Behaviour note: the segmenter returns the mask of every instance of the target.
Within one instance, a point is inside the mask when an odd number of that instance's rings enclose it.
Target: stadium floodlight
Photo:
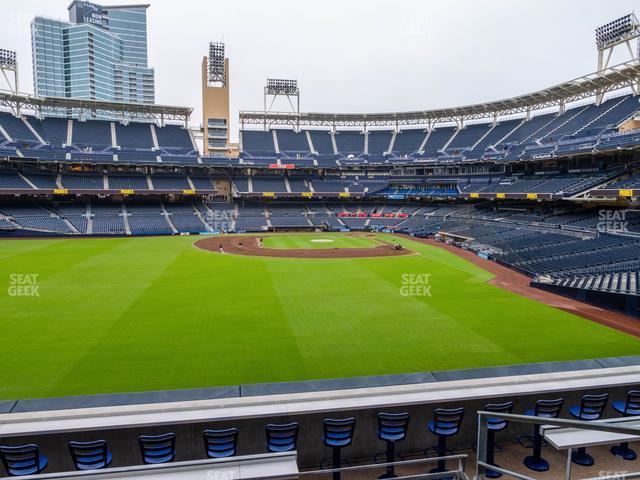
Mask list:
[[[220,83],[224,86],[226,82],[225,67],[225,44],[222,42],[210,42],[209,47],[208,70],[208,83]]]
[[[597,28],[595,32],[596,41],[598,48],[605,48],[609,45],[623,41],[629,37],[637,34],[640,28],[640,24],[634,14],[629,14],[624,16]]]
[[[595,31],[595,37],[598,54],[598,71],[601,72],[607,68],[614,48],[619,45],[626,44],[631,61],[639,58],[640,54],[640,43],[634,52],[634,49],[630,42],[635,39],[640,39],[640,23],[634,13],[631,13],[599,27]]]
[[[295,95],[299,93],[297,84],[297,80],[289,79],[276,79],[268,78],[267,83],[266,90],[267,94],[276,95]]]
[[[267,78],[267,82],[264,88],[264,105],[265,119],[264,126],[266,130],[269,126],[266,120],[267,114],[273,110],[274,103],[278,97],[285,97],[287,100],[292,112],[297,114],[296,116],[299,120],[300,104],[300,91],[298,87],[297,80],[293,79]],[[268,106],[268,98],[271,97],[271,101]],[[295,105],[292,99],[295,99]],[[297,123],[297,128],[300,126]]]
[[[17,59],[16,52],[14,51],[4,49],[0,49],[0,68],[9,70],[13,70],[17,69]]]
[[[0,49],[0,71],[9,90],[17,94],[19,93],[19,86],[17,56],[16,51],[4,49]],[[15,112],[16,116],[20,114],[20,107],[18,106]],[[13,76],[13,82],[11,79]]]

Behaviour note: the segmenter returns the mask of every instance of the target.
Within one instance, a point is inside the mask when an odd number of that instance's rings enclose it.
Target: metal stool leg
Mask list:
[[[591,466],[595,464],[593,457],[586,453],[586,447],[580,448],[572,454],[572,462],[582,466]]]
[[[446,456],[446,437],[442,435],[438,435],[438,457],[442,457]],[[432,469],[430,473],[436,473],[446,471],[446,466],[444,460],[439,460],[436,468]]]
[[[395,442],[387,441],[386,444],[386,462],[390,463],[394,462],[395,458]],[[379,479],[385,479],[396,478],[395,471],[395,465],[388,465],[386,468],[386,473],[380,476]]]
[[[487,463],[491,465],[496,465],[495,462],[495,430],[488,430],[487,443]],[[486,469],[485,476],[488,478],[498,478],[502,476],[502,473],[490,469]]]
[[[336,448],[335,446],[332,450],[332,468],[335,469],[339,469],[341,466],[341,448]],[[332,476],[333,480],[341,480],[341,472],[337,471],[339,472],[333,472]]]
[[[528,468],[535,471],[541,472],[549,470],[549,464],[546,460],[541,457],[542,441],[542,437],[540,433],[540,425],[534,425],[533,456],[527,456],[524,460],[524,465]]]

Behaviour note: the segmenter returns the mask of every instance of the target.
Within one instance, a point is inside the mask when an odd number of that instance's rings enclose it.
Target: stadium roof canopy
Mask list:
[[[350,126],[428,125],[436,123],[455,122],[460,124],[470,120],[500,117],[552,107],[560,107],[584,99],[594,97],[601,100],[605,93],[624,88],[631,88],[635,94],[639,94],[640,63],[637,59],[610,67],[603,71],[586,75],[543,90],[502,100],[458,107],[418,111],[387,113],[310,113],[247,111],[241,111],[239,116],[241,126],[252,124],[268,126],[276,125]]]
[[[39,97],[32,95],[0,90],[0,106],[8,107],[15,113],[25,110],[52,115],[57,111],[66,115],[70,112],[81,116],[85,113],[97,113],[116,119],[128,120],[141,119],[153,119],[162,124],[166,121],[180,121],[187,125],[193,109],[189,107],[171,106],[166,105],[117,102],[59,97]]]

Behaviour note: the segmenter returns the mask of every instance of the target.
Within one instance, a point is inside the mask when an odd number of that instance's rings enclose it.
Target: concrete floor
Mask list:
[[[531,453],[531,449],[524,448],[517,443],[502,445],[502,451],[495,454],[496,462],[501,466],[510,470],[542,480],[560,480],[565,478],[566,460],[566,452],[559,452],[550,446],[544,447],[542,455],[552,466],[548,472],[540,473],[531,471],[522,464],[523,459]],[[635,461],[627,461],[619,459],[610,453],[610,446],[593,447],[588,449],[588,453],[594,457],[595,465],[588,468],[572,464],[572,479],[583,479],[606,476],[613,480],[623,473],[640,472],[640,443],[640,442],[630,444],[630,448],[634,449],[639,456]],[[384,468],[376,467],[365,471],[353,472],[346,472],[342,474],[342,480],[354,480],[375,479],[384,472]],[[401,476],[414,475],[427,472],[434,467],[430,464],[396,467],[396,475]],[[475,473],[475,453],[472,449],[464,451],[456,451],[455,454],[465,454],[470,455],[466,462],[466,475],[473,480]],[[331,473],[306,477],[320,480],[331,480]],[[417,456],[411,458],[425,458]],[[504,479],[510,478],[504,475]],[[447,465],[453,467],[452,463]]]

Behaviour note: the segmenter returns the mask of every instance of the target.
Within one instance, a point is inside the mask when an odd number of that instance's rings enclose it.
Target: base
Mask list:
[[[571,461],[578,465],[585,466],[589,467],[594,465],[594,458],[585,452],[581,452],[573,452],[571,456]]]
[[[610,451],[614,455],[625,460],[631,461],[636,460],[637,456],[635,451],[631,450],[627,445],[618,445],[611,447]]]
[[[548,471],[550,467],[549,463],[543,458],[536,458],[532,456],[527,456],[523,462],[525,466],[531,470],[535,471],[540,472]]]

